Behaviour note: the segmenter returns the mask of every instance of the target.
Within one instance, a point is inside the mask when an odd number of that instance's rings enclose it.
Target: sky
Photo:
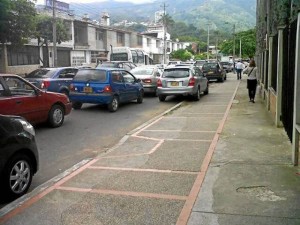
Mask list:
[[[108,0],[59,0],[59,1],[68,3],[72,2],[77,3],[84,3],[97,2],[110,1]],[[113,1],[120,2],[129,2],[137,4],[150,3],[154,1],[155,0],[115,0]],[[37,4],[44,4],[45,1],[43,0],[37,0]]]

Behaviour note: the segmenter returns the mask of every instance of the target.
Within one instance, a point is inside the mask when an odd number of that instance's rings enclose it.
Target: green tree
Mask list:
[[[36,11],[33,3],[29,0],[1,0],[0,5],[0,42],[3,44],[10,42],[13,45],[21,45],[27,42],[29,38],[33,36],[35,28],[34,20],[36,15]]]
[[[170,54],[171,58],[176,59],[180,59],[178,60],[185,61],[190,60],[193,56],[194,55],[187,50],[185,49],[180,49],[176,51],[174,51]]]
[[[45,45],[47,49],[47,51],[49,51],[48,47],[49,43],[53,43],[53,19],[50,17],[46,15],[40,15],[36,17],[36,31],[35,36],[38,40],[39,47]],[[56,18],[56,38],[58,45],[62,42],[70,40],[70,35],[68,35],[68,32],[63,20]],[[46,64],[40,59],[43,64],[43,66],[50,66]]]
[[[173,19],[169,14],[164,14],[166,15],[163,15],[159,21],[157,22],[162,23],[166,26],[167,30],[167,31],[171,30],[175,23]]]

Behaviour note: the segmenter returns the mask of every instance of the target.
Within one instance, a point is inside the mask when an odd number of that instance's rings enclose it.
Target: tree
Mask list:
[[[163,15],[159,21],[157,22],[162,23],[166,26],[167,30],[171,30],[175,23],[173,19],[170,15],[166,14],[164,15]]]
[[[38,40],[38,45],[41,46],[45,45],[49,53],[48,44],[53,42],[53,19],[50,17],[46,15],[38,15],[36,19],[36,31],[35,36]],[[70,38],[67,31],[66,26],[63,21],[63,20],[56,18],[56,39],[58,44],[62,43],[60,42],[68,41]],[[46,63],[40,59],[43,64],[43,66],[50,66]]]
[[[176,51],[174,51],[170,54],[171,58],[176,59],[178,59],[182,61],[190,60],[192,57],[193,56],[192,53],[191,53],[185,49],[180,49]]]
[[[26,43],[31,36],[32,38],[35,28],[34,23],[34,19],[36,15],[36,11],[33,3],[29,0],[1,0],[0,5],[0,41],[2,44],[9,43],[13,45],[20,45]]]

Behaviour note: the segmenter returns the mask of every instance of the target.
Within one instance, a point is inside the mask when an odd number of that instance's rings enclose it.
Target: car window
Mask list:
[[[59,78],[73,78],[75,75],[77,71],[77,69],[69,68],[67,69],[63,69],[60,73]]]
[[[11,95],[24,95],[31,96],[35,94],[35,92],[34,88],[22,80],[16,77],[8,77],[4,79],[11,93]]]
[[[52,76],[55,72],[55,70],[53,70],[42,68],[44,69],[38,69],[33,71],[27,75],[26,74],[26,78],[47,78],[52,77]]]
[[[186,68],[178,68],[174,69],[170,69],[164,70],[162,77],[169,78],[180,78],[189,77],[189,72],[190,70]]]
[[[203,69],[216,69],[218,64],[216,63],[207,63],[203,65]]]
[[[4,89],[1,83],[0,84],[0,96],[4,96]]]
[[[125,83],[134,83],[135,82],[135,78],[130,74],[125,71],[122,71],[123,78]]]
[[[106,71],[102,70],[90,69],[82,69],[84,70],[79,70],[75,76],[73,80],[76,81],[88,81],[105,82],[107,78],[107,76]]]
[[[112,81],[115,83],[123,83],[123,77],[120,71],[112,71]]]

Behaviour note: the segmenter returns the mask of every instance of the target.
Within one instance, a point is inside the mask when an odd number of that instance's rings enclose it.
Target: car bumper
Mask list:
[[[194,87],[189,87],[173,88],[162,88],[158,87],[157,90],[157,94],[160,95],[192,95],[196,93],[197,89]]]
[[[147,85],[143,85],[144,91],[146,93],[156,93],[157,87],[155,86]]]
[[[72,109],[72,103],[71,102],[67,102],[69,103],[65,104],[65,115],[71,114],[70,113]]]
[[[72,102],[89,103],[94,104],[109,104],[112,100],[112,95],[110,94],[85,94],[73,92],[70,92],[69,98],[71,101]]]

